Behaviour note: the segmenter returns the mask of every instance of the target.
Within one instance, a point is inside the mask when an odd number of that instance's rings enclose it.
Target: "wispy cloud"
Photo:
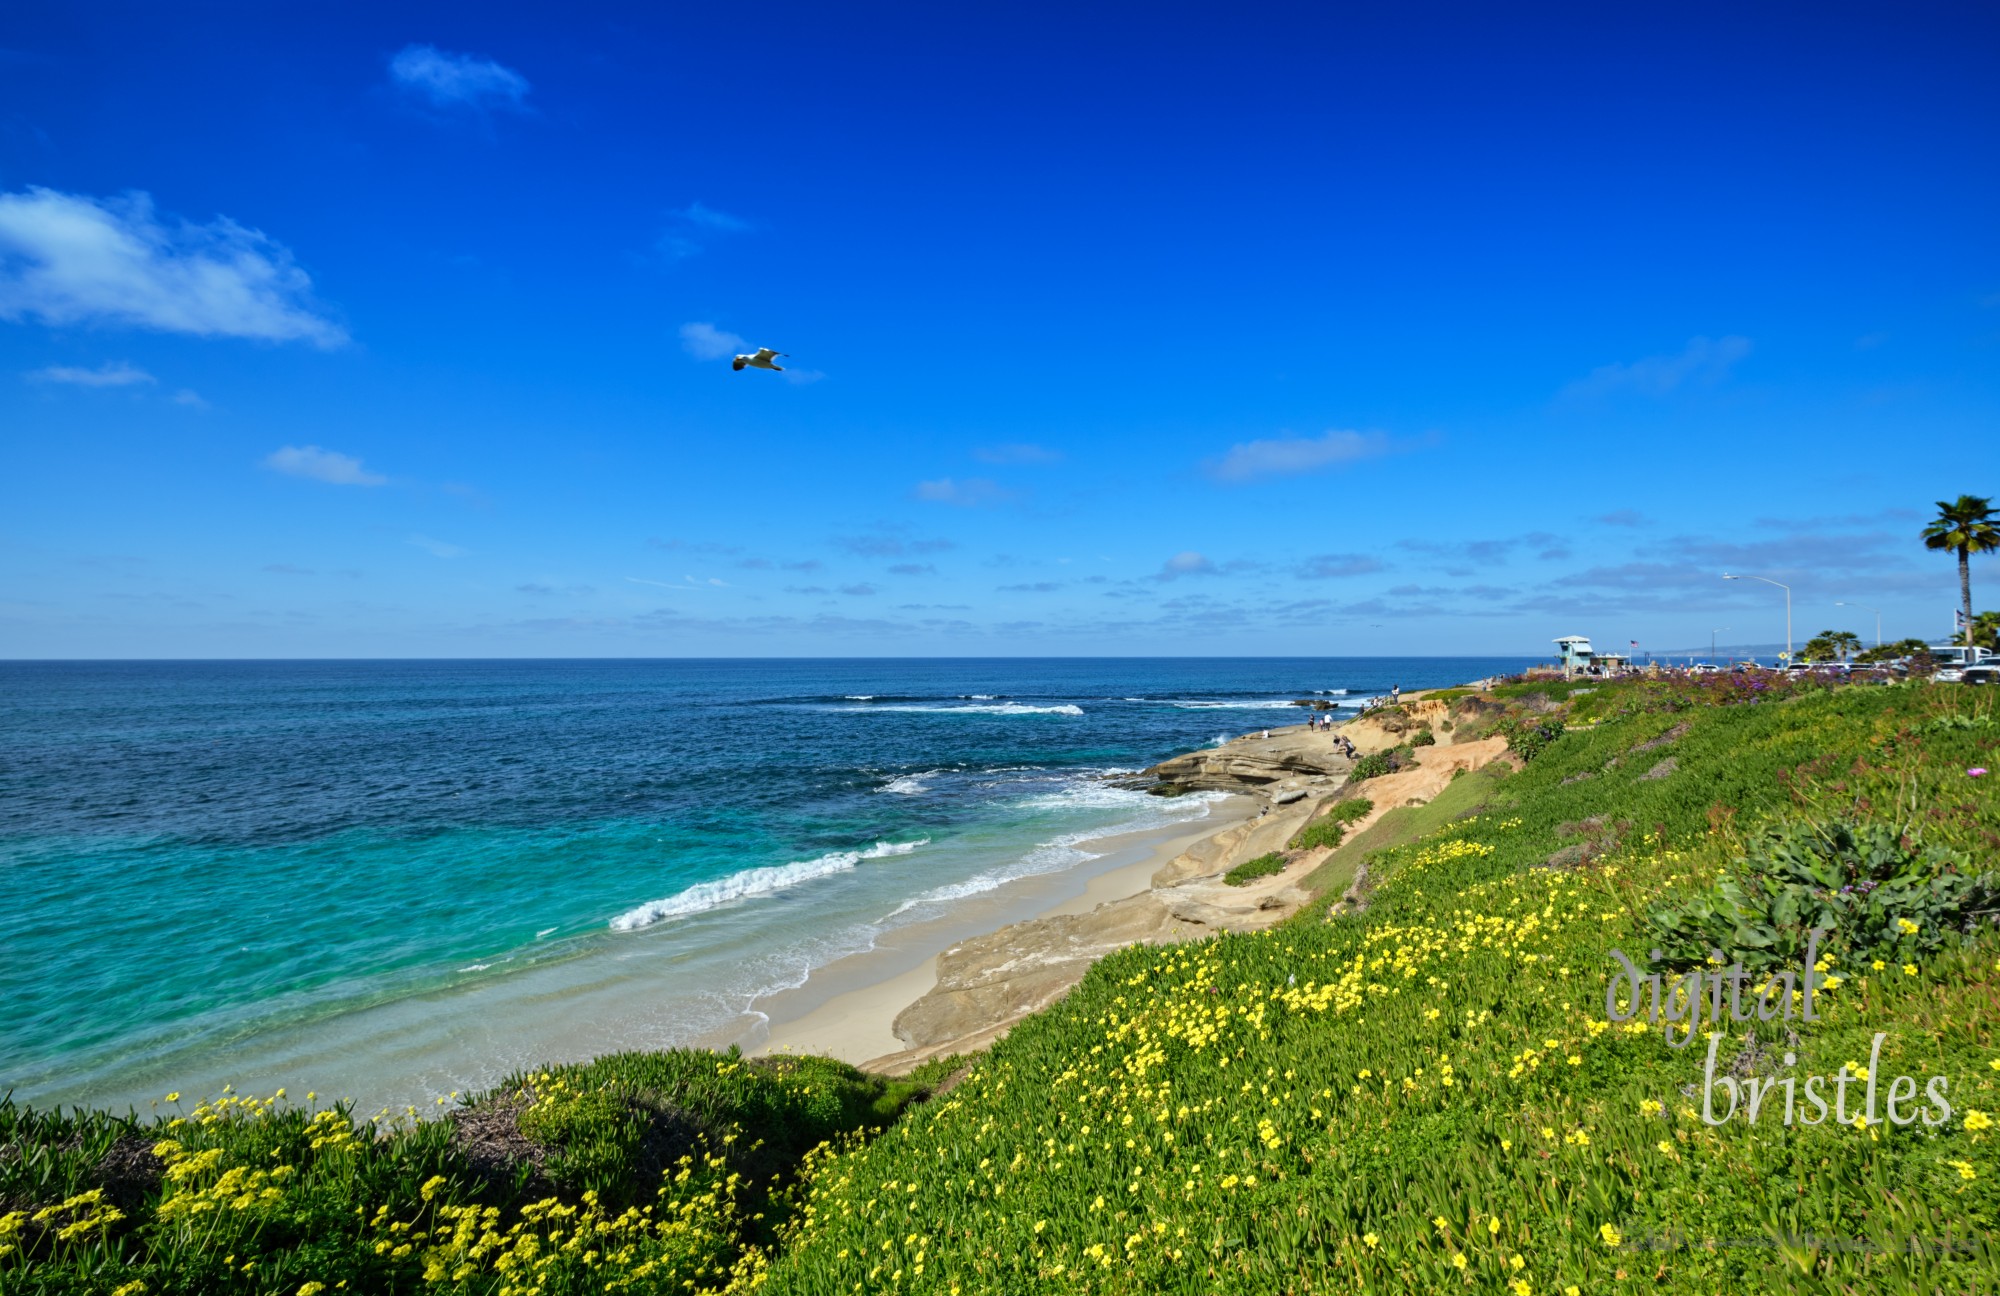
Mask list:
[[[840,586],[839,593],[851,596],[872,596],[878,593],[877,587],[867,583],[857,583]]]
[[[996,465],[1037,465],[1059,462],[1065,457],[1061,452],[1030,443],[1009,443],[974,449],[973,456],[980,461]]]
[[[1330,430],[1312,439],[1287,435],[1272,439],[1261,439],[1235,445],[1226,454],[1205,464],[1207,474],[1217,481],[1234,483],[1278,476],[1289,476],[1318,472],[1389,454],[1400,448],[1381,432]]]
[[[1649,520],[1638,510],[1626,508],[1595,516],[1592,520],[1604,525],[1633,528],[1641,527],[1649,524]]]
[[[887,569],[890,574],[910,576],[937,575],[937,568],[931,563],[899,563],[891,565]]]
[[[466,555],[472,551],[461,546],[437,539],[417,532],[408,537],[407,543],[419,548],[441,559],[455,559]]]
[[[747,232],[754,228],[752,222],[696,202],[671,213],[665,228],[655,242],[655,251],[663,257],[676,260],[695,255],[702,251],[708,238]]]
[[[176,391],[170,399],[176,404],[198,409],[210,409],[210,403],[193,390],[184,388]]]
[[[310,576],[316,574],[314,569],[309,569],[286,563],[274,563],[265,565],[262,570],[269,573],[288,575]]]
[[[1295,569],[1294,574],[1298,579],[1335,579],[1375,573],[1385,569],[1385,564],[1373,557],[1365,554],[1336,553],[1310,556]]]
[[[913,492],[916,499],[965,507],[973,507],[1004,502],[1014,498],[1013,494],[992,480],[982,478],[954,479],[949,477],[931,481],[919,481]]]
[[[366,469],[360,459],[312,445],[298,447],[286,446],[266,457],[262,464],[273,471],[338,485],[379,486],[387,483],[387,477]]]
[[[25,375],[34,381],[100,388],[153,384],[157,382],[153,375],[122,361],[106,363],[94,369],[70,366],[50,366]]]
[[[895,557],[907,554],[922,554],[943,552],[954,548],[953,542],[944,538],[926,539],[907,539],[900,535],[879,533],[863,535],[836,537],[831,542],[837,547],[859,556],[868,557]]]
[[[716,578],[706,578],[698,579],[690,575],[684,575],[680,582],[672,582],[646,578],[626,577],[627,582],[638,584],[676,590],[688,589],[705,591],[717,588],[727,588],[729,583]]]
[[[1165,561],[1154,579],[1171,581],[1190,576],[1212,576],[1220,574],[1220,570],[1212,560],[1197,551],[1184,551]]]
[[[294,262],[290,251],[261,233],[221,216],[206,225],[160,218],[144,192],[104,200],[37,187],[0,196],[0,320],[35,318],[50,325],[99,324],[148,328],[166,332],[279,341],[302,340],[324,347],[340,346],[348,336],[312,299],[310,278]]]
[[[739,335],[717,328],[713,323],[697,321],[684,324],[678,329],[682,347],[691,356],[698,360],[709,361],[730,357],[748,349],[745,339]]]
[[[1614,363],[1599,367],[1585,377],[1567,385],[1559,395],[1568,399],[1588,399],[1626,390],[1652,396],[1664,396],[1687,383],[1711,384],[1723,380],[1734,365],[1750,354],[1753,342],[1744,337],[1732,335],[1716,339],[1696,335],[1679,353],[1650,356],[1628,363]]]
[[[478,55],[445,51],[428,44],[410,44],[391,57],[389,64],[391,80],[406,92],[427,102],[432,108],[451,109],[527,111],[525,100],[531,86],[525,77],[490,58]]]

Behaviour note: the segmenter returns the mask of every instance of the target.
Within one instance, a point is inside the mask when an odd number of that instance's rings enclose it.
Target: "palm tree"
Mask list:
[[[1926,547],[1933,550],[1953,551],[1957,554],[1967,646],[1972,644],[1973,618],[1968,559],[1972,553],[2000,550],[2000,529],[1989,498],[1962,495],[1954,502],[1937,501],[1938,515],[1921,533]]]
[[[1848,631],[1828,632],[1826,636],[1842,661],[1846,661],[1850,653],[1858,650],[1861,646],[1861,641],[1855,633]]]

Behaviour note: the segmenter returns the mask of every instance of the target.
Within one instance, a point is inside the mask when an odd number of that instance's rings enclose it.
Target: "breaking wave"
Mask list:
[[[929,838],[903,843],[880,842],[864,850],[832,852],[813,860],[745,870],[718,880],[696,884],[670,897],[646,903],[613,918],[608,925],[615,931],[635,931],[665,920],[709,911],[742,900],[772,894],[816,879],[852,870],[860,861],[908,854],[929,842]]]

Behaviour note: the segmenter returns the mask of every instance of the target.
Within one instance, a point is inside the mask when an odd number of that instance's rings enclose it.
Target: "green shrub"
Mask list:
[[[1348,826],[1365,817],[1373,808],[1373,802],[1366,798],[1353,798],[1337,802],[1324,814],[1302,828],[1289,844],[1292,849],[1335,848],[1344,840]]]
[[[1246,862],[1227,872],[1224,876],[1224,881],[1231,886],[1244,886],[1259,878],[1273,875],[1282,872],[1289,862],[1283,853],[1271,852]]]
[[[1401,767],[1401,763],[1394,751],[1386,751],[1371,754],[1360,758],[1349,773],[1349,782],[1352,783],[1392,773]]]
[[[1418,732],[1411,741],[1411,747],[1417,747],[1435,745],[1437,739],[1432,729],[1427,726]]]
[[[1976,872],[1967,857],[1953,852],[1907,844],[1910,835],[1890,824],[1789,824],[1764,831],[1743,860],[1707,892],[1681,904],[1661,907],[1649,915],[1653,938],[1670,967],[1701,965],[1716,948],[1726,963],[1741,962],[1748,971],[1801,962],[1813,929],[1831,929],[1820,949],[1844,950],[1858,963],[1912,963],[1989,922],[2000,897],[2000,875]]]
[[[1541,754],[1565,732],[1565,726],[1559,718],[1529,716],[1511,718],[1502,721],[1498,728],[1506,736],[1509,750],[1525,762],[1531,761]]]

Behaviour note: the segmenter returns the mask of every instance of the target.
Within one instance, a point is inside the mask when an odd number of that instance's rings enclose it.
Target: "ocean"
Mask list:
[[[0,1090],[27,1102],[141,1106],[169,1089],[292,1077],[387,1103],[494,1083],[513,1067],[616,1048],[725,1043],[750,1028],[760,998],[801,984],[812,970],[1018,880],[1076,868],[1104,837],[1201,819],[1202,798],[1162,799],[1106,786],[1103,777],[1301,715],[1291,702],[1316,697],[1352,710],[1392,686],[1433,687],[1522,668],[1527,659],[1313,659],[0,662],[0,1058]]]

